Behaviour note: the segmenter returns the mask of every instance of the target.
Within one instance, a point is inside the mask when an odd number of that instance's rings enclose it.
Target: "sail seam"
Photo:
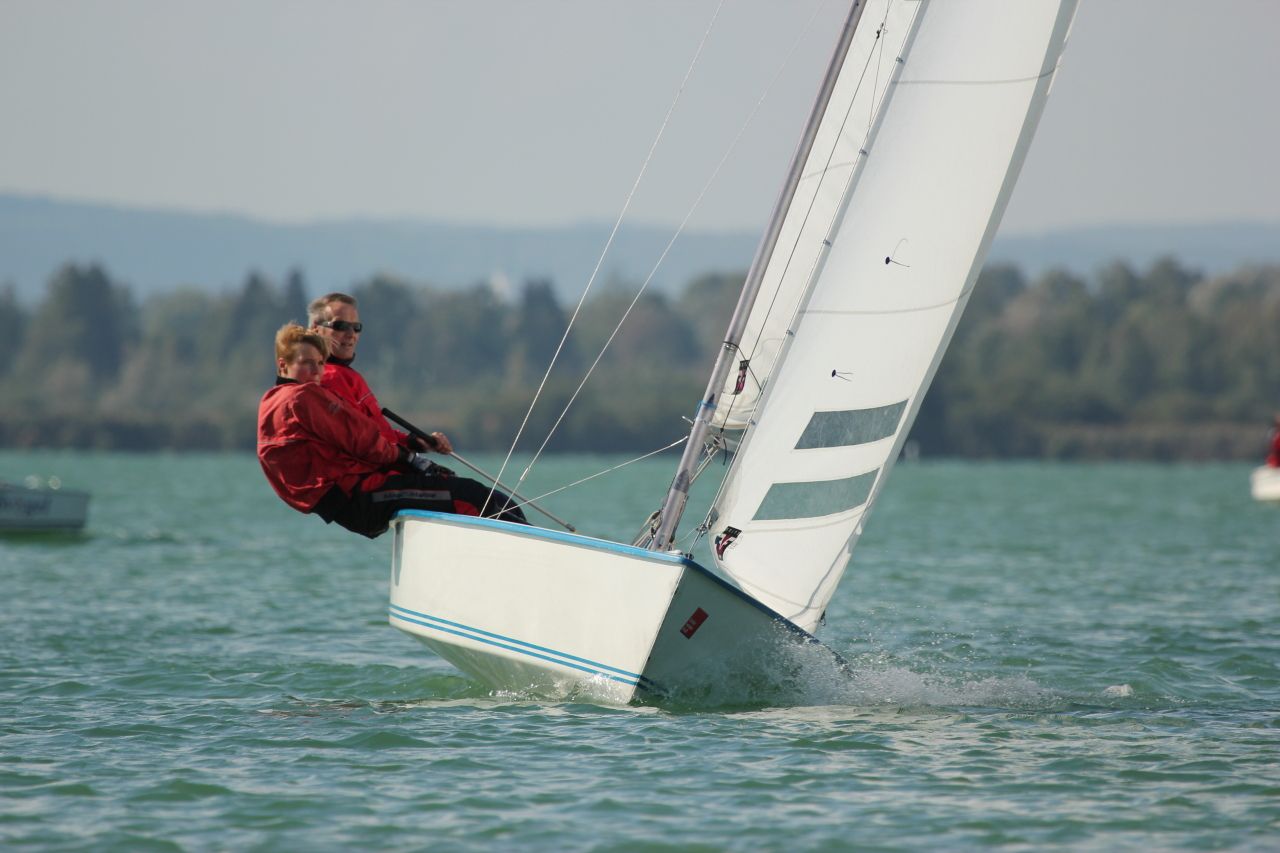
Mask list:
[[[971,286],[961,291],[955,298],[929,305],[906,308],[875,310],[871,309],[849,310],[823,309],[805,309],[801,315],[820,315],[845,316],[866,315],[871,316],[905,314],[929,311],[955,304],[969,295],[975,287]]]
[[[935,85],[958,86],[975,86],[1006,85],[1038,81],[1053,75],[1057,71],[1056,67],[1047,71],[1038,74],[1016,78],[985,80],[957,80],[935,79],[907,80],[899,80],[898,85]]]

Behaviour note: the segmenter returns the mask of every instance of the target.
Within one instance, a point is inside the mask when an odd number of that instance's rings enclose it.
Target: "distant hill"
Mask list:
[[[280,280],[290,268],[302,268],[312,293],[345,288],[380,271],[448,288],[504,278],[517,285],[528,277],[551,278],[562,294],[578,294],[589,278],[609,235],[610,226],[588,225],[547,228],[505,228],[418,221],[345,220],[299,225],[280,225],[232,215],[133,209],[0,194],[0,284],[12,282],[25,302],[39,298],[52,271],[68,261],[103,263],[114,279],[128,283],[139,297],[185,285],[216,289],[240,286],[250,269]],[[705,272],[746,269],[759,236],[745,233],[685,232],[670,253],[653,281],[654,288],[676,292],[690,279]],[[672,236],[670,228],[623,227],[601,271],[599,283],[618,278],[643,280]]]
[[[0,193],[0,283],[13,282],[24,301],[38,300],[51,273],[66,261],[101,262],[115,279],[129,283],[138,297],[187,285],[219,290],[239,286],[251,269],[279,279],[294,266],[304,270],[311,293],[344,288],[379,271],[445,287],[460,287],[482,280],[519,282],[530,277],[551,278],[565,297],[578,293],[588,279],[610,231],[607,225],[590,224],[544,228],[491,227],[420,221],[346,220],[284,226],[240,216],[126,208]],[[1123,259],[1141,268],[1165,253],[1212,273],[1250,262],[1280,262],[1280,224],[1242,223],[1181,226],[1126,226],[1065,230],[1042,235],[997,237],[990,259],[1014,262],[1031,276],[1053,265],[1087,273],[1112,260]],[[749,263],[759,237],[755,232],[685,232],[659,270],[653,287],[675,293],[690,279],[705,272],[743,270]],[[603,279],[643,280],[671,236],[671,229],[651,226],[623,227],[601,273]]]
[[[1248,264],[1272,264],[1280,262],[1280,223],[1230,222],[1188,225],[1125,225],[1066,229],[1038,235],[997,236],[989,257],[989,262],[1004,261],[1018,265],[1029,275],[1035,275],[1051,267],[1063,267],[1085,275],[1118,259],[1142,270],[1163,256],[1173,256],[1186,265],[1210,274],[1223,273]]]

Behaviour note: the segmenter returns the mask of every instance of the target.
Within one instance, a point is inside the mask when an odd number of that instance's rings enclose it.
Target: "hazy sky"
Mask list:
[[[284,222],[346,217],[407,217],[485,223],[551,224],[615,218],[719,0],[366,0],[359,2],[239,0],[199,3],[176,0],[0,0],[0,190],[133,205],[233,212]],[[1062,70],[1004,224],[1006,233],[1121,222],[1280,221],[1280,118],[1275,91],[1280,82],[1280,1],[1269,0],[1083,0]],[[727,0],[632,208],[633,221],[679,222],[797,39],[799,47],[691,223],[698,228],[759,227],[769,212],[848,0]]]

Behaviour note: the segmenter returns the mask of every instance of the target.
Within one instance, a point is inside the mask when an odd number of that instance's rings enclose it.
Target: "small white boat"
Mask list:
[[[1250,478],[1252,498],[1259,501],[1280,501],[1280,468],[1267,466],[1262,466],[1253,470]]]
[[[473,518],[416,512],[395,519],[389,621],[480,681],[500,689],[615,702],[769,680],[810,656],[790,653],[803,648],[836,658],[813,638],[928,389],[976,280],[1049,93],[1077,5],[1076,0],[851,0],[849,16],[778,202],[750,269],[666,499],[633,545]],[[709,513],[696,532],[715,541],[709,568],[673,550],[692,481],[720,453],[732,459]]]
[[[47,488],[13,484],[0,481],[0,532],[78,531],[86,524],[89,493],[58,488],[55,483]]]

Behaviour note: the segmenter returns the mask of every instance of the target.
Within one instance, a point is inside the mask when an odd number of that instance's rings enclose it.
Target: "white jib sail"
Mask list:
[[[751,362],[744,394],[722,396],[719,409],[728,412],[727,428],[749,426],[711,515],[718,566],[744,590],[808,631],[815,628],[843,572],[867,512],[900,449],[967,300],[1012,189],[1052,82],[1076,7],[1076,0],[881,0],[866,7],[783,229],[741,345]]]
[[[775,249],[766,262],[759,293],[742,336],[740,348],[749,365],[741,378],[737,369],[730,374],[711,424],[732,431],[743,431],[753,417],[767,376],[773,369],[800,300],[823,254],[824,244],[843,205],[850,180],[893,77],[897,74],[896,64],[921,6],[916,0],[867,0],[861,17],[800,174],[792,201],[783,216]]]

